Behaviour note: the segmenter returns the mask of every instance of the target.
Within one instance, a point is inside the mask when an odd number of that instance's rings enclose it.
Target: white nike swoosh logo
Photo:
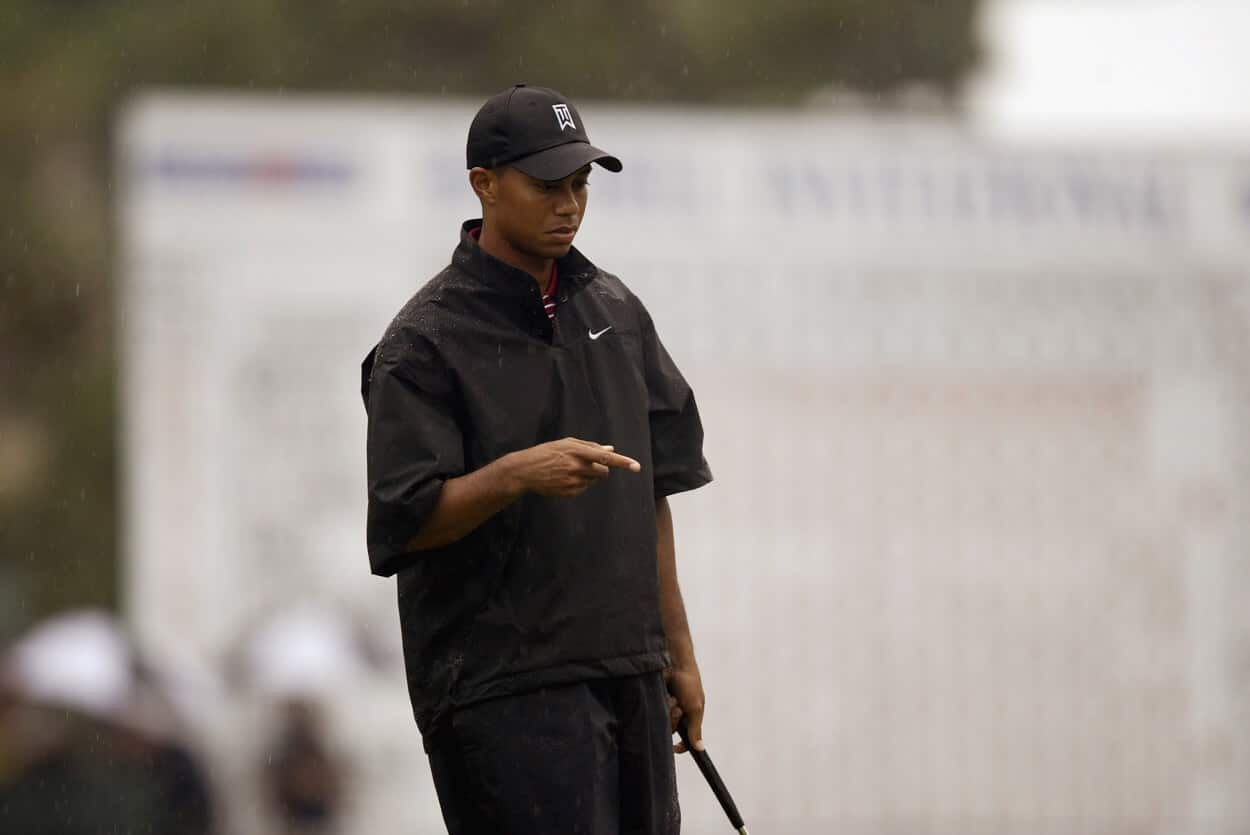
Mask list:
[[[598,332],[588,331],[588,335],[591,340],[596,340],[609,330],[611,330],[613,326],[608,326]]]

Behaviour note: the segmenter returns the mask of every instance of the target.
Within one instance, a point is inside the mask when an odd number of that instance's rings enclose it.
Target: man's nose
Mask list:
[[[559,191],[557,196],[556,209],[557,214],[564,215],[572,215],[577,213],[579,208],[571,187]]]

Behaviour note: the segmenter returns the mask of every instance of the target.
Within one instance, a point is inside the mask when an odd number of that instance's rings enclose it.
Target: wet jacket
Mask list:
[[[396,575],[406,669],[415,718],[429,745],[431,733],[455,706],[553,684],[661,670],[669,663],[660,613],[656,559],[655,497],[699,487],[712,479],[702,452],[703,431],[692,391],[661,343],[646,309],[618,278],[597,268],[574,248],[558,261],[559,297],[554,320],[549,320],[533,277],[486,254],[468,232],[481,221],[466,221],[451,262],[404,306],[362,365],[362,391],[368,415],[368,553],[374,574]],[[527,494],[459,541],[437,549],[409,553],[404,547],[433,509],[444,480],[481,468],[504,454],[568,436],[605,443],[642,464],[641,473],[618,470],[576,498]]]

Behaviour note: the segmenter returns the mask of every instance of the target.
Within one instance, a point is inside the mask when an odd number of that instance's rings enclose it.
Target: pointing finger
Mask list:
[[[626,469],[632,472],[640,472],[641,466],[637,460],[616,453],[597,444],[590,448],[570,450],[573,454],[588,460],[613,468]]]
[[[608,451],[606,459],[600,459],[600,463],[610,467],[625,469],[635,473],[640,472],[641,466],[639,462],[634,459]]]
[[[606,466],[615,468],[626,469],[632,472],[639,472],[641,468],[640,463],[634,459],[614,452],[609,449],[603,449],[598,455],[594,456],[594,460]]]

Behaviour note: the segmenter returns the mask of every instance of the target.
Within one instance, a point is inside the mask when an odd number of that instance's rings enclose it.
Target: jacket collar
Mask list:
[[[477,240],[470,234],[471,230],[482,227],[482,218],[467,220],[462,224],[459,243],[452,257],[452,263],[464,272],[481,279],[483,284],[506,295],[529,296],[531,287],[535,286],[533,278],[526,272],[494,257],[482,249]],[[575,248],[571,248],[567,254],[556,261],[562,298],[569,291],[582,286],[592,280],[597,273],[597,267]]]

